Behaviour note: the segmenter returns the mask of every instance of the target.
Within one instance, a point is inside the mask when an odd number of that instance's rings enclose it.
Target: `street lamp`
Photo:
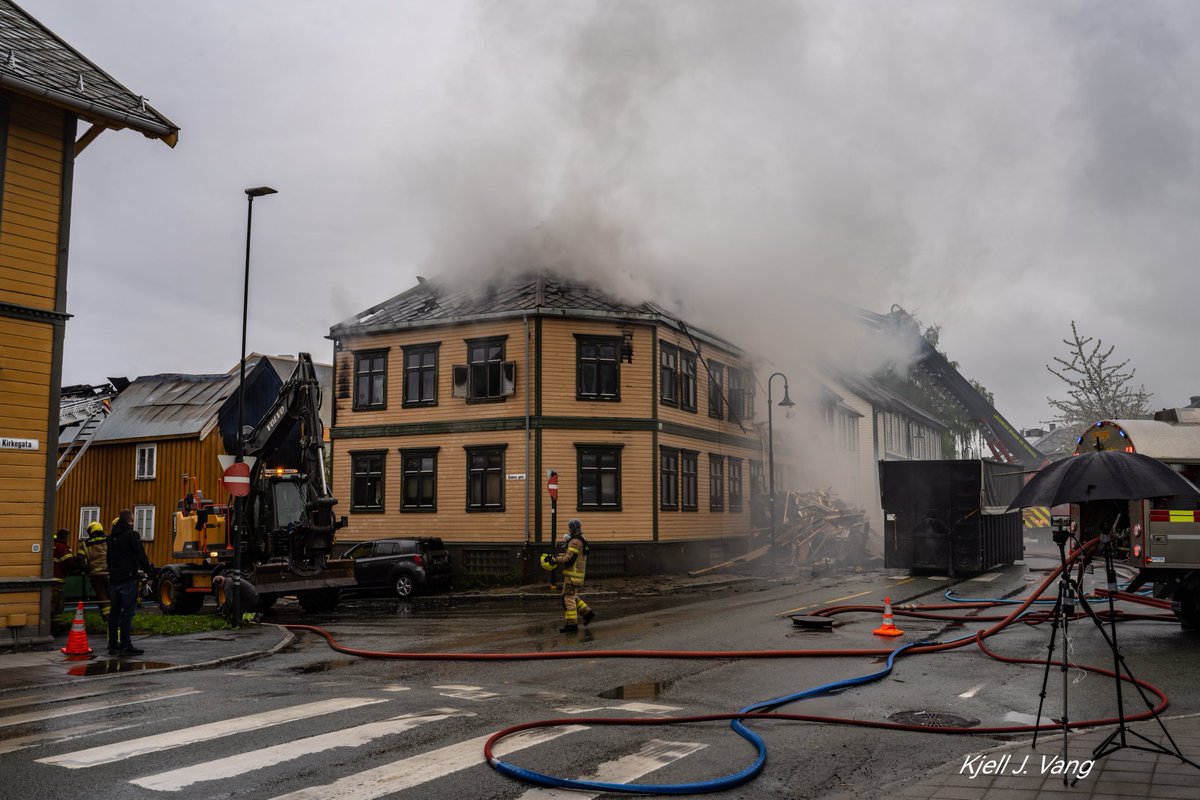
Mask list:
[[[777,524],[775,479],[774,475],[772,393],[771,395],[772,382],[775,377],[783,378],[784,385],[784,395],[779,403],[779,407],[788,408],[794,407],[795,403],[789,397],[787,376],[780,372],[775,372],[768,377],[768,469],[771,523],[770,542],[770,548],[773,552],[776,546]]]
[[[239,371],[237,447],[236,462],[244,462],[244,394],[250,261],[253,202],[255,198],[277,193],[275,189],[265,186],[244,189],[248,200],[246,240],[240,366]],[[240,580],[245,497],[235,498],[236,516],[236,533],[234,541],[233,601],[233,622],[236,627],[241,625]]]

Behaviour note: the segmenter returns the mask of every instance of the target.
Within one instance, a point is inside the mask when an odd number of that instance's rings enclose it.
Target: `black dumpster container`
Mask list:
[[[908,568],[913,572],[935,572],[952,575],[977,573],[1023,558],[1022,518],[1019,510],[1008,512],[1007,507],[1024,483],[1021,467],[991,460],[943,460],[939,461],[883,461],[879,463],[885,534],[885,567]]]

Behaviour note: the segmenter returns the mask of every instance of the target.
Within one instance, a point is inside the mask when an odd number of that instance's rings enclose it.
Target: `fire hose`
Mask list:
[[[484,755],[490,765],[502,774],[545,787],[646,794],[685,794],[721,791],[745,783],[757,775],[765,765],[766,747],[761,737],[743,725],[745,721],[764,719],[812,722],[881,729],[948,734],[1007,734],[1062,730],[1058,723],[979,727],[930,727],[914,724],[779,712],[774,709],[794,702],[879,680],[891,673],[896,657],[948,651],[974,643],[986,656],[1005,663],[1074,668],[1132,683],[1157,698],[1154,708],[1124,716],[1126,722],[1142,721],[1162,712],[1169,702],[1165,693],[1152,683],[1098,667],[1046,659],[1006,657],[990,649],[984,642],[1016,622],[1039,624],[1048,620],[1052,612],[1030,610],[1061,572],[1097,545],[1094,540],[1071,552],[1065,564],[1054,568],[1028,596],[1005,615],[972,616],[968,619],[995,623],[984,629],[946,642],[916,642],[896,648],[844,648],[838,649],[707,651],[689,650],[604,650],[496,653],[457,653],[372,651],[340,645],[327,631],[311,625],[283,625],[288,630],[311,632],[323,637],[334,651],[363,658],[420,661],[472,661],[476,662],[614,658],[691,659],[775,659],[866,656],[887,657],[886,667],[878,672],[837,681],[786,696],[753,704],[735,713],[648,718],[576,717],[533,721],[511,726],[493,734],[484,745]],[[740,771],[712,780],[686,784],[614,784],[559,778],[528,770],[496,758],[493,747],[503,739],[525,730],[572,725],[603,726],[679,725],[713,721],[729,721],[732,729],[755,747],[755,761]],[[895,615],[934,620],[963,621],[964,617],[935,613],[952,609],[988,609],[1011,601],[980,600],[919,607],[897,606]],[[813,613],[818,616],[879,610],[878,606],[849,605],[822,608]],[[1121,720],[1112,717],[1069,722],[1071,730],[1115,724]],[[1174,618],[1167,615],[1116,613],[1117,620],[1165,620]]]

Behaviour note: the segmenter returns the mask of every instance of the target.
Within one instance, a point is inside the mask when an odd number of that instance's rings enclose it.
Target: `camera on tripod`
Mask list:
[[[1055,515],[1051,517],[1051,529],[1053,540],[1057,545],[1065,545],[1069,540],[1073,532],[1073,523],[1070,516],[1064,515]]]

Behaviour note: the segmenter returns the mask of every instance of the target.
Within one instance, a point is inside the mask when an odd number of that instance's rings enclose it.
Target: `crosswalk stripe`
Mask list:
[[[369,800],[419,785],[454,772],[484,763],[482,750],[489,734],[361,772],[322,786],[312,786],[272,799],[277,800]],[[585,726],[574,725],[523,731],[501,741],[494,749],[494,754],[499,757],[579,731],[586,730]]]
[[[107,709],[197,694],[200,690],[189,688],[164,690],[132,695],[105,701],[77,704],[55,709],[47,709],[4,717],[0,718],[0,727],[7,727],[54,718],[95,712]]]
[[[632,701],[616,705],[593,707],[564,707],[555,709],[562,713],[574,715],[594,712],[625,711],[636,713],[656,714],[660,715],[668,712],[681,710],[679,707],[651,704]]]
[[[582,779],[609,783],[629,783],[669,764],[701,750],[707,746],[699,743],[675,742],[653,739],[647,742],[636,752],[599,765],[595,771]],[[576,800],[599,797],[605,792],[599,791],[535,788],[522,794],[518,800]]]
[[[113,688],[99,689],[91,687],[68,690],[59,690],[51,694],[25,695],[7,698],[0,700],[0,710],[25,706],[38,705],[110,694],[119,690]]]
[[[449,708],[440,708],[429,711],[396,716],[390,719],[314,736],[196,765],[134,779],[130,783],[158,791],[177,791],[195,783],[232,777],[313,754],[341,747],[357,747],[379,738],[413,729],[423,724],[461,716],[476,716],[472,713]]]
[[[74,769],[85,768],[204,741],[220,738],[226,735],[242,733],[298,720],[372,704],[389,702],[385,699],[345,697],[332,699],[278,709],[238,718],[223,720],[159,734],[40,759],[38,762]]]
[[[92,723],[71,728],[67,728],[3,740],[0,744],[0,756],[5,754],[46,744],[56,744],[97,733],[123,730],[141,725],[146,723],[138,723],[115,727],[107,723]]]

